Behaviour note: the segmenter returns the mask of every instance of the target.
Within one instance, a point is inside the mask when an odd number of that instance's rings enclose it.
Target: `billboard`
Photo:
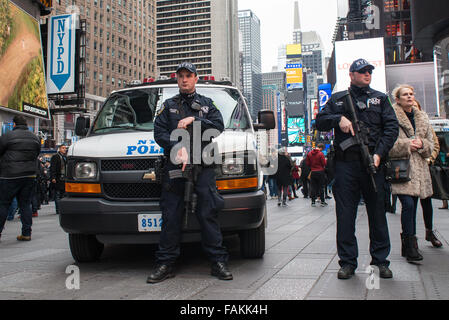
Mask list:
[[[310,106],[312,118],[310,118],[314,121],[315,120],[317,115],[319,112],[319,107],[318,100],[316,99],[310,99],[310,102],[311,106]]]
[[[287,90],[298,89],[303,89],[303,75],[302,64],[287,64],[285,69],[286,69],[287,86]]]
[[[48,101],[46,89],[40,31],[38,21],[17,6],[12,2],[8,0],[0,0],[0,106],[10,109],[27,113],[40,117],[49,118]]]
[[[296,118],[297,117],[304,116],[305,112],[304,107],[304,91],[302,90],[294,90],[292,91],[288,91],[286,95],[286,106],[288,114],[288,117]]]
[[[76,24],[77,14],[64,14],[66,15],[53,16],[49,18],[48,27],[48,31],[47,76],[48,94],[75,93],[75,52]]]
[[[286,46],[286,55],[287,59],[300,59],[302,54],[302,51],[301,44],[290,44]]]
[[[371,63],[376,68],[373,72],[371,87],[374,89],[385,93],[387,89],[386,84],[384,42],[384,38],[372,38],[368,39],[341,41],[335,42],[336,74],[336,83],[334,89],[335,92],[340,91],[347,90],[350,84],[349,70],[352,62],[360,58],[363,58]]]
[[[288,142],[289,146],[300,145],[306,144],[305,143],[305,119],[302,117],[297,117],[295,118],[288,118]]]
[[[332,91],[331,84],[325,83],[327,84],[323,84],[319,85],[318,90],[319,107],[319,111],[321,111],[324,107],[330,98],[332,93]]]

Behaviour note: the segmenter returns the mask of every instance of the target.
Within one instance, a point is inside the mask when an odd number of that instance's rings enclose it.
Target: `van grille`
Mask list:
[[[161,196],[161,190],[162,186],[160,184],[152,183],[104,183],[103,186],[104,193],[107,197],[115,199],[137,199],[158,200]]]
[[[101,171],[145,171],[155,167],[156,159],[122,159],[118,160],[101,160]]]

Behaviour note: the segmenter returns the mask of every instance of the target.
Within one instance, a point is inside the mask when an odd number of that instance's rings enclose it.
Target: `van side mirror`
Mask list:
[[[270,110],[262,110],[258,112],[258,123],[254,125],[254,130],[268,130],[275,129],[276,127],[274,112]]]
[[[83,117],[81,116],[77,118],[75,126],[75,133],[77,136],[84,137],[86,136],[88,131],[90,127],[90,118],[88,117]]]

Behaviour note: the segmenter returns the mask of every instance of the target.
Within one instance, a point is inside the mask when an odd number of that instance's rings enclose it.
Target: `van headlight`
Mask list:
[[[74,170],[74,178],[77,180],[95,179],[97,176],[97,167],[96,163],[92,162],[78,162],[80,163],[76,163]]]
[[[224,159],[222,166],[222,171],[224,175],[242,175],[244,172],[244,160],[241,158],[236,157],[238,158],[232,158]]]

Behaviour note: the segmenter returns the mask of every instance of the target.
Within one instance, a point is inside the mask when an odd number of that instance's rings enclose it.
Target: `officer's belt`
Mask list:
[[[336,160],[339,161],[347,162],[354,161],[360,161],[362,160],[361,153],[358,151],[353,150],[349,150],[345,152],[342,151],[337,148],[336,153]]]

